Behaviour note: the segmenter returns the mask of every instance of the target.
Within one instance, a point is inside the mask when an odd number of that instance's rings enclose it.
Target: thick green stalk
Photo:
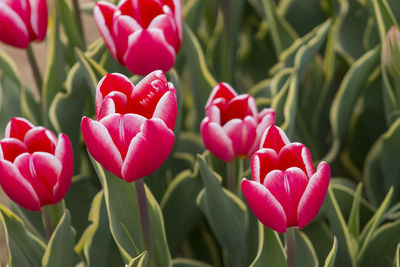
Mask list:
[[[59,221],[63,215],[64,211],[64,204],[62,200],[58,203],[53,205],[44,206],[42,209],[42,220],[47,240],[50,240],[51,236]]]
[[[72,0],[73,8],[75,15],[76,22],[78,26],[84,44],[86,47],[86,44],[84,32],[83,27],[82,18],[79,6],[79,4],[78,0]]]
[[[32,71],[35,81],[36,85],[40,95],[41,95],[42,85],[43,84],[42,79],[38,65],[33,52],[31,45],[30,44],[26,50],[27,51],[27,55]]]
[[[229,190],[235,194],[236,194],[237,190],[237,182],[236,167],[236,163],[235,165],[236,160],[234,160],[230,162],[227,162],[227,186]]]
[[[293,227],[291,227],[287,229],[286,235],[286,239],[287,257],[287,267],[295,267],[296,265],[296,245],[295,232],[295,228]]]

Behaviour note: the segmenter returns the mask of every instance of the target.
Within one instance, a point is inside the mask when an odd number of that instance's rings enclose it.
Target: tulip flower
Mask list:
[[[250,158],[255,151],[259,148],[261,137],[266,128],[275,122],[275,112],[271,109],[264,109],[258,113],[254,97],[247,94],[238,95],[228,83],[219,83],[213,90],[206,104],[206,115],[201,124],[201,134],[205,147],[211,151],[215,156],[224,161],[228,162],[232,161],[236,157]]]
[[[155,71],[148,75],[135,86],[131,82],[128,78],[121,74],[108,74],[99,82],[96,92],[96,109],[97,121],[84,117],[81,123],[82,134],[89,152],[105,169],[128,182],[134,181],[152,173],[161,166],[172,150],[174,142],[174,130],[177,112],[177,103],[175,87],[167,81],[162,71]]]
[[[118,6],[102,1],[96,4],[94,10],[94,17],[98,28],[110,52],[115,59],[135,74],[146,75],[155,70],[162,70],[165,72],[172,68],[182,40],[182,24],[181,5],[180,0],[122,0]]]
[[[48,17],[46,0],[4,0],[0,2],[0,41],[12,46],[19,48],[28,48],[30,42],[36,40],[42,41],[45,37],[47,29]]]
[[[242,192],[249,206],[256,216],[265,226],[281,233],[286,232],[287,228],[296,226],[303,228],[308,225],[317,214],[324,200],[330,181],[330,170],[329,165],[325,162],[321,162],[315,172],[312,162],[311,156],[309,151],[302,143],[290,143],[284,132],[278,127],[271,125],[264,134],[261,141],[261,149],[254,154],[251,160],[251,164],[252,180],[243,179],[241,183]]]
[[[43,206],[58,203],[66,194],[70,186],[73,173],[73,155],[71,143],[68,137],[64,134],[60,134],[57,139],[54,133],[43,127],[36,127],[24,118],[13,118],[7,125],[5,133],[5,138],[0,141],[0,184],[5,192],[14,202],[27,209],[34,211],[39,211]]]

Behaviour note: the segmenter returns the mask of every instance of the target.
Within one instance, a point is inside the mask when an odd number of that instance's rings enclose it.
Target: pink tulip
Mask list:
[[[64,134],[60,134],[57,139],[54,133],[43,127],[36,127],[26,120],[22,118],[13,118],[6,127],[5,138],[0,141],[0,184],[5,192],[14,202],[27,209],[34,211],[40,210],[42,206],[58,203],[65,196],[70,186],[73,173],[73,155],[71,143],[68,137]]]
[[[12,46],[20,48],[27,48],[30,42],[36,40],[42,41],[45,37],[47,29],[48,17],[46,0],[0,0],[0,41]]]
[[[296,226],[303,228],[308,225],[317,214],[324,200],[330,181],[330,170],[329,165],[325,162],[320,162],[315,173],[309,150],[302,143],[290,143],[284,132],[278,127],[271,125],[264,134],[261,142],[262,148],[255,153],[251,160],[252,181],[245,179],[242,180],[241,185],[242,191],[249,206],[259,220],[266,226],[281,233],[285,233],[287,228]]]
[[[211,151],[215,156],[226,162],[232,161],[236,157],[242,157],[249,158],[259,147],[262,134],[266,128],[275,122],[275,112],[271,109],[264,109],[258,113],[254,97],[247,94],[238,95],[228,83],[220,83],[213,89],[206,105],[206,115],[201,124],[201,134],[205,147]]]
[[[96,4],[94,10],[94,17],[98,28],[109,50],[115,59],[121,64],[128,68],[133,74],[146,75],[155,70],[161,69],[165,72],[171,69],[173,66],[182,41],[182,25],[181,4],[180,0],[122,0],[118,6],[102,1]]]
[[[135,86],[131,82],[128,78],[121,74],[108,74],[99,82],[96,93],[96,107],[97,121],[84,117],[81,123],[83,137],[90,153],[105,169],[129,182],[142,178],[152,173],[160,167],[172,151],[174,140],[174,130],[177,112],[177,103],[175,87],[167,81],[162,71],[156,71],[151,73]]]

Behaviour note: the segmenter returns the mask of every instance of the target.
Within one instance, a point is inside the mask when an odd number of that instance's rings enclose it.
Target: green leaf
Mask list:
[[[77,47],[83,50],[85,49],[84,41],[83,40],[81,35],[79,31],[79,28],[76,22],[75,15],[71,8],[70,3],[68,0],[56,0],[57,10],[58,13],[61,19],[61,21],[63,25],[64,31],[68,39],[69,44],[69,48],[72,49],[75,47]]]
[[[356,248],[354,247],[346,224],[341,211],[332,190],[330,185],[324,204],[324,210],[326,214],[332,230],[334,234],[338,240],[338,248],[336,262],[338,266],[342,266],[346,267],[348,266],[355,267],[356,265],[355,258]]]
[[[128,267],[144,267],[148,266],[148,255],[146,250],[139,255],[131,260],[129,263]]]
[[[339,90],[336,94],[330,110],[330,121],[334,138],[333,143],[329,152],[325,159],[326,161],[330,162],[334,160],[339,152],[344,140],[353,110],[358,99],[362,93],[366,82],[371,74],[376,68],[379,57],[379,49],[376,48],[368,52],[353,64],[341,83]]]
[[[397,245],[396,252],[394,259],[393,267],[400,267],[400,243]]]
[[[382,221],[383,221],[385,213],[387,210],[391,202],[393,194],[393,188],[391,188],[387,194],[386,197],[381,204],[379,208],[375,213],[375,214],[364,228],[360,235],[359,239],[359,243],[361,248],[358,252],[357,257],[359,260],[366,252],[366,250],[372,238],[375,231]]]
[[[172,260],[172,266],[175,267],[211,267],[211,265],[196,260],[183,258],[176,258]]]
[[[47,108],[52,102],[57,93],[61,91],[63,87],[63,84],[66,78],[65,67],[64,51],[64,47],[60,39],[59,21],[54,6],[50,13],[49,22],[47,32],[48,40],[47,51],[47,63],[46,72],[44,76],[42,92],[42,101],[44,101],[43,106],[45,108],[44,112],[47,112]]]
[[[15,63],[6,53],[1,50],[0,51],[0,72],[4,75],[8,76],[10,78],[21,87],[22,87],[22,85],[21,78],[19,73],[18,68]]]
[[[286,266],[286,253],[279,236],[277,232],[274,231],[269,228],[265,227],[259,222],[259,245],[258,252],[256,257],[250,266],[253,267],[282,267]]]
[[[319,264],[318,259],[313,246],[310,240],[309,239],[303,232],[299,231],[295,231],[296,235],[296,262],[297,266],[302,267],[306,267],[319,266]]]
[[[169,247],[172,252],[176,250],[187,235],[195,226],[201,218],[201,212],[199,208],[196,204],[196,199],[203,186],[200,176],[198,163],[196,163],[193,172],[189,170],[184,171],[177,175],[169,185],[161,202],[162,211],[163,211],[167,236]]]
[[[3,227],[4,232],[6,241],[7,242],[9,258],[8,259],[9,266],[18,267],[32,266],[36,266],[40,267],[42,265],[41,262],[42,257],[45,251],[45,246],[44,242],[27,230],[22,220],[4,206],[0,205],[0,220]]]
[[[337,253],[338,245],[337,239],[338,238],[334,237],[333,245],[331,250],[326,258],[325,262],[324,267],[333,267],[334,265]]]
[[[207,219],[214,233],[222,247],[226,249],[228,255],[231,262],[234,266],[243,266],[247,264],[247,241],[246,230],[247,226],[246,207],[243,202],[229,191],[221,187],[219,176],[213,172],[209,168],[203,156],[199,155],[197,158],[199,163],[201,176],[205,187],[198,196],[197,202]]]
[[[396,248],[399,242],[400,238],[400,220],[386,224],[381,227],[375,231],[368,245],[365,249],[365,251],[358,260],[360,266],[366,267],[381,266],[390,266],[393,262],[393,258],[396,253]]]
[[[142,238],[139,216],[139,211],[136,196],[136,191],[133,183],[128,183],[108,172],[105,172],[101,166],[91,158],[94,167],[102,184],[104,192],[110,228],[111,232],[118,247],[125,261],[129,261],[133,258],[138,256],[143,249]],[[166,239],[164,228],[164,224],[161,210],[151,193],[146,186],[146,194],[148,202],[150,220],[150,224],[154,257],[154,266],[170,266],[171,261]]]
[[[21,116],[20,99],[21,92],[20,91],[21,87],[13,80],[7,76],[3,75],[0,71],[0,129],[5,129],[7,124],[10,120],[12,118],[17,116]],[[3,137],[5,132],[2,130],[0,136]]]
[[[74,245],[75,235],[73,230],[71,226],[71,220],[70,215],[68,210],[65,210],[64,214],[60,220],[51,237],[42,260],[42,266],[47,267],[67,267],[74,266]]]
[[[316,254],[318,258],[318,262],[322,263],[325,262],[326,257],[329,253],[332,247],[333,235],[331,230],[328,224],[325,220],[319,219],[315,219],[306,227],[301,230],[304,234],[305,233],[310,240],[313,245],[314,243],[314,249]]]
[[[183,29],[183,44],[182,48],[187,64],[187,68],[190,78],[190,86],[194,99],[195,108],[197,115],[197,124],[199,125],[201,120],[205,114],[204,108],[212,89],[217,83],[207,68],[205,60],[204,54],[198,41],[196,37],[190,29],[185,23]]]
[[[360,202],[362,190],[362,183],[360,183],[357,187],[357,189],[354,198],[350,215],[348,222],[348,227],[349,231],[353,236],[353,237],[357,239],[360,231]]]
[[[87,264],[87,266],[104,267],[113,265],[118,266],[122,266],[123,264],[120,254],[115,245],[110,232],[106,207],[104,199],[104,194],[102,190],[94,197],[91,209],[89,213],[89,221],[93,222],[88,227],[82,235],[81,238],[75,247],[75,251],[79,254],[83,253]]]

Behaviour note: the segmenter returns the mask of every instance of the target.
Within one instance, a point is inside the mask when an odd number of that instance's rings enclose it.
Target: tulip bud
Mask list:
[[[201,124],[201,134],[205,147],[211,151],[215,156],[224,161],[228,162],[232,161],[236,157],[244,157],[249,158],[259,147],[262,134],[266,128],[275,122],[275,112],[271,109],[265,109],[258,113],[254,97],[247,94],[238,95],[227,83],[219,83],[213,90],[206,105],[206,115]]]
[[[177,101],[175,88],[172,84],[168,83],[162,71],[155,71],[147,76],[135,86],[131,82],[128,78],[121,74],[108,74],[99,82],[96,92],[96,109],[97,121],[84,117],[81,123],[82,134],[89,152],[105,169],[128,182],[134,181],[150,174],[157,170],[170,154],[174,143],[174,130],[177,112]]]
[[[14,202],[27,209],[34,211],[40,210],[42,206],[57,203],[64,197],[70,186],[73,173],[73,158],[71,142],[65,134],[60,134],[57,139],[54,133],[43,127],[35,127],[28,121],[22,118],[13,118],[8,124],[6,128],[5,138],[0,141],[0,184],[5,192]]]
[[[45,37],[47,29],[48,17],[46,0],[6,0],[4,1],[0,1],[0,41],[12,46],[19,48],[27,48],[30,42],[36,40],[42,41]]]
[[[180,0],[123,0],[116,6],[108,2],[101,1],[96,4],[94,8],[94,17],[98,28],[110,52],[116,60],[127,68],[134,74],[146,75],[155,70],[161,70],[165,72],[171,69],[173,66],[182,41],[182,25],[181,4]]]
[[[394,26],[392,26],[387,35],[386,40],[386,45],[385,64],[390,74],[395,78],[400,78],[400,31]]]
[[[324,200],[329,185],[330,177],[330,170],[329,165],[325,162],[321,162],[315,172],[312,162],[311,156],[309,151],[303,144],[297,143],[290,143],[284,132],[279,128],[272,124],[265,132],[262,138],[261,145],[262,148],[255,153],[251,160],[251,164],[252,180],[243,179],[241,183],[242,192],[249,206],[261,223],[270,228],[281,233],[286,232],[287,228],[296,226],[303,228],[308,225],[317,214]]]

